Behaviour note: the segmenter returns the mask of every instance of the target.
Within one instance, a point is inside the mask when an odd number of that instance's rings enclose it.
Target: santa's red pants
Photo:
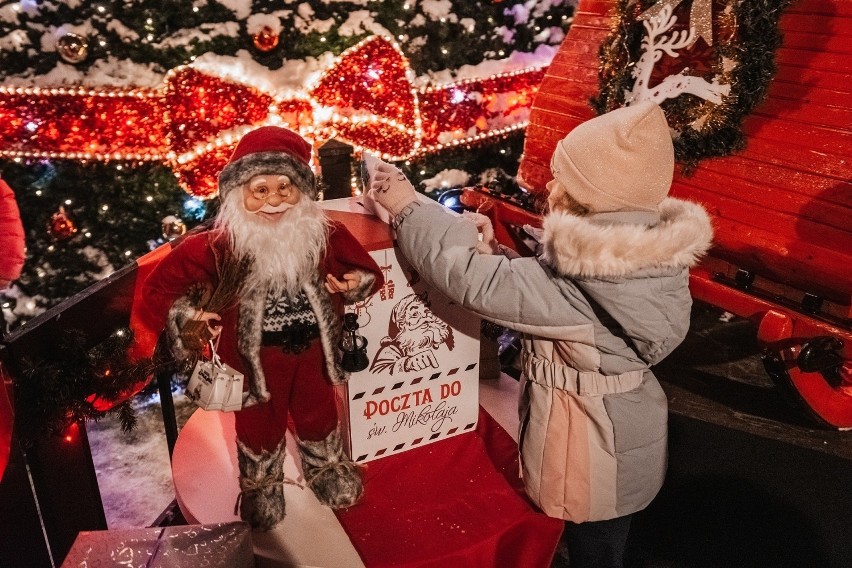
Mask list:
[[[307,350],[298,354],[284,353],[280,347],[261,347],[260,358],[266,377],[267,388],[271,396],[269,402],[249,407],[235,413],[236,432],[239,440],[257,453],[262,450],[273,451],[283,439],[287,427],[288,413],[292,417],[298,439],[314,441],[325,439],[337,426],[337,416],[334,391],[327,376],[324,357],[320,340],[313,340]]]

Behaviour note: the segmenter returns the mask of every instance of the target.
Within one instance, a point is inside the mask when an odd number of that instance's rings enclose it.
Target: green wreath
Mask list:
[[[674,143],[676,159],[682,164],[684,173],[690,173],[702,159],[727,155],[745,148],[745,137],[741,129],[742,120],[766,97],[769,85],[776,71],[775,52],[783,40],[777,23],[784,10],[792,0],[712,0],[714,39],[705,69],[697,73],[707,79],[730,85],[730,91],[718,105],[691,94],[683,94],[660,103],[675,133]],[[617,0],[610,33],[602,43],[599,52],[599,94],[589,101],[599,115],[625,105],[625,94],[634,84],[633,70],[640,56],[640,49],[645,30],[638,16],[662,0]],[[678,15],[685,20],[689,15],[686,9],[693,1],[686,0],[679,7]]]

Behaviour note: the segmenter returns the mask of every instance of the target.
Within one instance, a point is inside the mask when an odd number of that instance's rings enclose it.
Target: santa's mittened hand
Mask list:
[[[417,197],[414,187],[407,179],[401,170],[390,164],[381,161],[377,166],[375,172],[371,178],[370,190],[372,199],[379,203],[393,217],[400,213],[405,207],[415,201]]]

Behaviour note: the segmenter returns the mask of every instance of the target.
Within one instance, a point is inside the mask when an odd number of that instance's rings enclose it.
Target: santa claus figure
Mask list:
[[[348,380],[339,364],[338,349],[344,304],[363,300],[382,286],[384,280],[378,266],[344,226],[328,219],[316,202],[317,182],[309,165],[311,148],[297,133],[272,126],[256,129],[243,137],[219,177],[221,207],[212,229],[185,237],[157,266],[143,283],[141,305],[134,307],[137,339],[143,342],[145,333],[167,331],[171,355],[185,361],[210,337],[217,338],[219,358],[246,376],[243,408],[235,413],[241,491],[237,504],[241,518],[260,531],[274,527],[284,517],[283,468],[285,430],[290,417],[295,427],[306,482],[323,504],[335,508],[351,506],[362,496],[360,469],[344,455],[332,385]]]

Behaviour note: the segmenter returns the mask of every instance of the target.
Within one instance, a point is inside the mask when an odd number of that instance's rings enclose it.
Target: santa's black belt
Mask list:
[[[298,353],[305,350],[309,346],[311,341],[319,337],[319,329],[317,325],[311,325],[307,326],[294,326],[280,330],[274,331],[262,331],[261,344],[264,346],[276,346],[281,347],[284,352],[293,353]]]

